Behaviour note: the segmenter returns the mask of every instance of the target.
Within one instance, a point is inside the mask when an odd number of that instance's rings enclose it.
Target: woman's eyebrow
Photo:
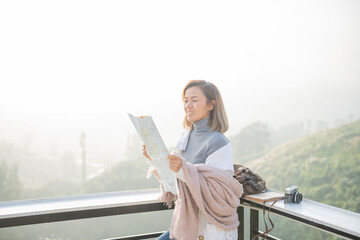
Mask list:
[[[197,98],[199,96],[191,96],[190,98]],[[185,96],[184,99],[187,99],[188,97]]]

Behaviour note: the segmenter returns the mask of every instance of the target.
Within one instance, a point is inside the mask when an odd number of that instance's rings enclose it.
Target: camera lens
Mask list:
[[[303,197],[301,193],[300,192],[296,192],[294,196],[294,203],[300,203],[301,202]]]

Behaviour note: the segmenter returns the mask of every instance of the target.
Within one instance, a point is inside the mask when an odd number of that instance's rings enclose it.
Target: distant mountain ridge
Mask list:
[[[246,165],[256,172],[263,176],[267,183],[268,188],[283,190],[286,186],[293,185],[299,185],[299,191],[303,193],[304,197],[310,199],[360,213],[360,120],[336,128],[319,132],[306,137],[299,140],[286,143],[272,150],[259,159],[246,163]]]

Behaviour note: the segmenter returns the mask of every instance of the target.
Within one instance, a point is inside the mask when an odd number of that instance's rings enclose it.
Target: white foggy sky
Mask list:
[[[356,118],[360,118],[360,1],[261,1],[4,1],[0,2],[0,141],[18,142],[22,145],[26,136],[32,134],[34,147],[47,152],[50,144],[58,144],[65,150],[69,148],[76,149],[81,131],[87,131],[90,151],[107,154],[109,158],[120,157],[128,134],[135,132],[126,114],[128,112],[138,115],[152,115],[168,146],[174,146],[182,130],[181,125],[183,114],[180,96],[182,89],[189,79],[202,79],[216,83],[223,96],[230,123],[230,129],[227,135],[233,135],[251,121],[261,120],[275,126],[293,121],[312,120],[323,120],[332,123],[335,119],[353,114]]]

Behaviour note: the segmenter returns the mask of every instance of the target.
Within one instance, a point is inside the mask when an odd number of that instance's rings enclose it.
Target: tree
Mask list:
[[[252,123],[248,125],[240,131],[237,135],[230,139],[232,143],[235,161],[244,163],[254,157],[258,157],[259,154],[263,154],[270,149],[271,145],[270,138],[270,130],[268,126],[264,123],[258,121]]]
[[[4,159],[0,162],[0,201],[2,201],[15,200],[19,198],[22,190],[22,185],[19,180],[18,175],[17,166],[13,165],[14,166],[8,166]]]

